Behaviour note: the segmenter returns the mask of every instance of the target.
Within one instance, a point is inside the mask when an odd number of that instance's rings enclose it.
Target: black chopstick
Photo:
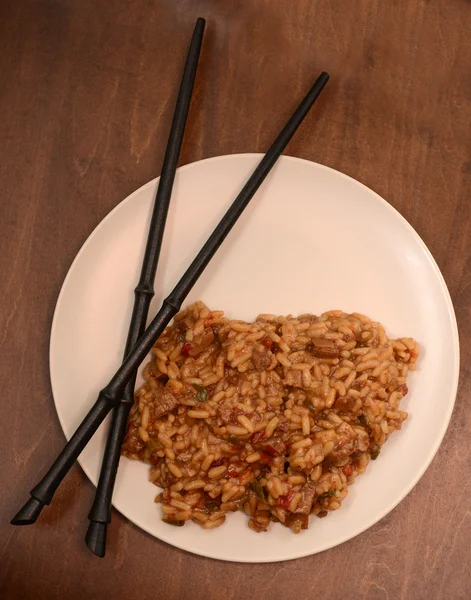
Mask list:
[[[135,290],[135,299],[125,348],[124,357],[128,355],[144,331],[151,301],[154,295],[154,283],[177,166],[188,116],[206,20],[199,18],[196,23],[187,56],[168,141],[158,188],[156,195],[139,282]],[[121,402],[114,408],[95,496],[88,518],[90,522],[85,539],[90,550],[98,556],[103,557],[106,551],[106,542],[107,524],[111,522],[111,503],[120,457],[121,446],[124,439],[129,412],[134,402],[134,391],[136,376],[135,370],[126,386]]]
[[[261,161],[237,197],[169,296],[165,299],[160,310],[108,384],[100,393],[99,397],[47,473],[31,491],[31,497],[13,519],[12,524],[21,525],[35,523],[43,507],[51,502],[55,491],[66,474],[110,410],[120,401],[127,383],[170,321],[177,313],[186,297],[272,168],[305,117],[329,79],[329,75],[323,71]]]

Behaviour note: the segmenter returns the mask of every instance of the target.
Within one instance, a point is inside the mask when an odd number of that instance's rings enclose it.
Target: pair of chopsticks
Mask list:
[[[35,522],[44,506],[50,504],[57,488],[67,473],[108,413],[114,409],[95,497],[89,516],[90,524],[85,539],[91,551],[102,558],[105,554],[107,526],[111,521],[111,503],[122,443],[124,439],[129,411],[133,404],[134,389],[137,369],[171,320],[179,311],[183,302],[210,261],[229,233],[291,139],[329,79],[329,74],[322,72],[258,165],[224,216],[173,290],[165,300],[149,326],[145,329],[149,306],[154,293],[153,287],[178,160],[185,130],[204,32],[205,20],[200,17],[196,22],[185,65],[152,215],[139,283],[135,290],[135,300],[122,364],[105,388],[100,392],[97,400],[45,475],[31,491],[30,498],[10,522],[15,525],[27,525]]]

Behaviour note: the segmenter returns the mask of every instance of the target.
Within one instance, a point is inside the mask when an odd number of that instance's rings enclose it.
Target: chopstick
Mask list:
[[[156,194],[139,281],[135,291],[135,299],[129,327],[123,360],[133,348],[145,329],[150,304],[154,295],[153,286],[162,244],[169,205],[191,101],[206,21],[202,18],[197,18],[187,55],[176,104],[160,178]],[[91,522],[86,536],[87,544],[93,552],[104,554],[106,545],[106,524],[111,521],[111,501],[120,455],[121,444],[124,437],[129,412],[134,402],[134,389],[137,370],[135,370],[125,387],[120,403],[114,408],[95,497],[89,516]],[[29,524],[26,522],[16,522],[16,516],[12,524]]]
[[[160,254],[168,210],[192,95],[204,32],[205,20],[200,17],[196,22],[187,56],[168,141],[160,179],[156,195],[139,282],[135,290],[135,300],[128,333],[123,360],[133,348],[145,329],[150,304],[154,294],[153,286]],[[137,371],[134,371],[127,384],[119,404],[114,408],[95,496],[88,518],[90,522],[85,539],[89,549],[98,556],[103,557],[106,551],[106,542],[107,524],[111,522],[111,503],[120,457],[121,446],[124,439],[129,412],[134,402],[134,390]]]
[[[159,311],[110,381],[100,393],[99,397],[48,471],[36,486],[30,492],[31,496],[10,523],[17,525],[31,524],[36,521],[43,507],[50,503],[57,488],[68,471],[111,409],[120,401],[127,383],[170,321],[177,313],[186,297],[266,177],[289,142],[328,81],[329,75],[323,71],[260,162],[235,200],[173,290],[164,301]]]

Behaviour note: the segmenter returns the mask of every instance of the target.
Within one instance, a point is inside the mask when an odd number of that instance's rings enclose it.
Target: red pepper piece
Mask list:
[[[342,470],[346,477],[348,477],[352,475],[353,471],[352,464],[348,464],[343,467]]]
[[[184,356],[189,356],[189,354],[193,346],[191,342],[187,341],[185,341],[182,347],[181,354]]]
[[[259,460],[260,463],[269,465],[273,464],[273,457],[262,451],[260,451],[261,458]]]
[[[261,430],[259,431],[254,433],[251,438],[251,442],[252,444],[256,444],[260,442],[261,440],[265,438],[265,430]]]
[[[288,509],[289,505],[295,494],[295,493],[292,489],[286,496],[282,496],[278,498],[277,506],[284,509]]]
[[[230,465],[228,468],[227,473],[231,478],[236,477],[239,475],[239,471],[238,470],[234,465]]]
[[[281,452],[279,451],[270,444],[264,444],[263,447],[263,451],[271,456],[281,456]]]

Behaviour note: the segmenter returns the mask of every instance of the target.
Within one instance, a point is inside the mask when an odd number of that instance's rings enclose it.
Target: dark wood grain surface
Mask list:
[[[0,597],[7,599],[72,599],[95,598],[220,600],[312,598],[354,600],[471,599],[470,431],[471,427],[471,222],[470,197],[471,1],[459,0],[2,0],[0,7],[0,316],[1,374]],[[356,539],[325,553],[300,560],[272,565],[228,564],[187,554],[148,536],[115,512],[109,534],[109,551],[104,561],[91,556],[83,541],[93,489],[78,466],[73,469],[36,525],[17,529],[7,523],[65,441],[52,402],[48,370],[48,340],[55,302],[69,265],[89,233],[118,202],[159,172],[184,55],[196,16],[204,16],[209,21],[181,164],[216,155],[264,150],[320,69],[330,71],[332,79],[314,110],[288,148],[288,153],[332,166],[364,182],[393,204],[423,237],[440,266],[453,298],[461,334],[462,366],[459,394],[450,427],[435,460],[411,494],[386,518]]]

